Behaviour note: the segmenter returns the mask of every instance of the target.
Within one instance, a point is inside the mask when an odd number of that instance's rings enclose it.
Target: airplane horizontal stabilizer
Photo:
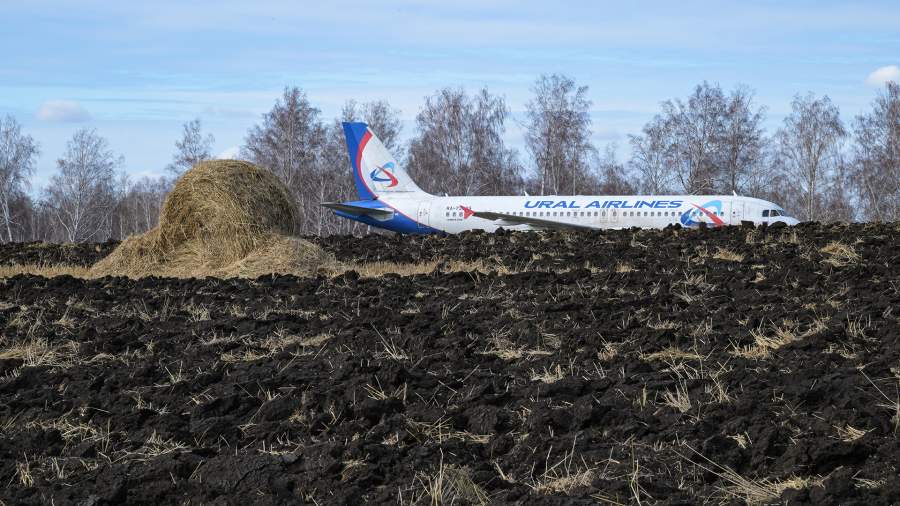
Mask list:
[[[391,219],[394,215],[394,210],[387,208],[375,208],[356,205],[348,203],[327,202],[320,205],[338,211],[355,216],[368,216],[378,220],[386,220]]]

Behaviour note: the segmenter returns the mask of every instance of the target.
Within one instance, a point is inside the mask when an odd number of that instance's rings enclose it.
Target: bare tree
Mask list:
[[[396,154],[399,150],[399,137],[402,130],[399,110],[391,107],[387,101],[381,100],[367,102],[360,105],[355,100],[350,100],[344,105],[341,115],[341,121],[365,121],[389,152]]]
[[[671,146],[666,121],[658,115],[644,126],[642,135],[628,135],[632,150],[632,156],[629,164],[639,175],[638,187],[643,194],[658,195],[670,192],[673,185],[671,169],[669,163],[671,156],[670,150]]]
[[[592,179],[593,187],[589,187],[586,193],[601,195],[621,195],[634,194],[636,191],[636,186],[627,172],[624,165],[618,161],[617,152],[617,144],[613,142],[607,145],[602,156],[597,162],[595,171],[596,175]]]
[[[65,155],[57,161],[59,173],[53,176],[46,190],[46,201],[51,210],[56,223],[62,230],[63,240],[70,242],[79,242],[105,239],[111,235],[111,210],[114,204],[113,188],[115,181],[115,168],[123,163],[123,159],[117,156],[109,149],[108,142],[97,134],[95,130],[79,129],[68,143]]]
[[[880,93],[874,102],[870,113],[857,116],[854,125],[855,144],[853,158],[852,182],[863,205],[863,215],[866,219],[887,221],[900,219],[900,83],[888,82],[884,91]]]
[[[506,147],[503,138],[509,111],[503,98],[492,94],[485,88],[471,97],[462,89],[446,88],[427,98],[425,105],[416,117],[417,133],[410,142],[407,159],[409,172],[425,190],[435,193],[450,193],[459,195],[500,194],[517,192],[522,186],[521,169],[514,151]]]
[[[113,212],[114,231],[113,238],[123,239],[131,235],[145,232],[158,225],[158,219],[165,197],[169,190],[171,185],[170,181],[163,177],[155,178],[143,177],[133,181],[129,177],[122,175],[117,183],[116,191],[117,195],[116,203]]]
[[[743,193],[751,189],[758,173],[763,165],[764,157],[765,140],[762,124],[765,119],[764,107],[755,108],[753,104],[753,92],[745,87],[738,87],[727,97],[722,120],[722,128],[718,141],[718,155],[716,159],[718,163],[718,179],[714,189],[720,193]]]
[[[36,159],[39,153],[38,145],[31,136],[22,134],[20,125],[13,117],[7,116],[0,120],[0,216],[2,216],[7,241],[13,242],[13,227],[16,223],[14,212],[14,203],[23,198],[31,176],[34,171]]]
[[[690,194],[710,193],[714,191],[720,170],[719,161],[718,143],[724,129],[726,102],[722,88],[704,83],[697,86],[685,103],[679,99],[662,103],[664,121],[666,125],[665,132],[669,133],[669,163],[680,190]]]
[[[662,102],[662,112],[644,126],[642,135],[630,136],[632,151],[631,165],[640,175],[642,191],[653,194],[681,191],[692,194],[707,193],[751,193],[758,190],[761,173],[765,171],[766,141],[762,127],[764,108],[753,105],[753,92],[747,88],[740,86],[726,96],[720,86],[702,82],[686,100],[675,99]]]
[[[537,176],[531,187],[542,194],[577,193],[583,190],[577,184],[587,178],[583,175],[588,172],[591,157],[596,151],[590,141],[590,127],[591,121],[589,113],[591,102],[587,97],[588,86],[577,87],[570,77],[554,74],[540,76],[532,88],[535,97],[526,104],[527,116],[525,139],[527,148],[536,164]]]
[[[827,213],[828,195],[832,193],[830,188],[836,181],[838,171],[841,167],[841,157],[840,148],[846,132],[839,116],[839,110],[826,95],[817,99],[811,92],[805,96],[796,95],[792,103],[792,112],[784,121],[783,127],[776,132],[777,154],[776,162],[797,200],[795,207],[801,220],[822,220],[828,218]]]
[[[173,157],[173,161],[165,168],[177,178],[199,162],[210,159],[211,157],[210,151],[214,142],[214,137],[210,134],[203,137],[201,129],[201,120],[197,118],[184,124],[181,139],[175,142],[176,151]]]
[[[324,194],[326,182],[322,172],[321,156],[326,138],[326,130],[319,118],[320,111],[309,102],[305,93],[296,87],[285,88],[282,98],[276,102],[271,111],[263,115],[262,124],[253,127],[248,134],[242,152],[243,157],[272,171],[287,187],[293,194],[300,209],[297,226],[300,232],[321,231],[325,210],[319,205]]]
[[[319,119],[320,111],[309,102],[305,93],[296,87],[284,89],[282,100],[277,100],[271,111],[263,115],[262,125],[252,126],[241,152],[243,157],[274,172],[292,191],[299,195],[301,191],[301,180],[317,167],[319,152],[324,142],[324,128]]]

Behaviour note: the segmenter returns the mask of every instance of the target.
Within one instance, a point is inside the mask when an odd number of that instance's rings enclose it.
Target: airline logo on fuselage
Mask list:
[[[700,205],[692,204],[694,208],[686,211],[681,215],[680,220],[681,224],[686,227],[692,227],[699,226],[704,216],[709,219],[709,223],[715,226],[721,226],[725,225],[724,220],[719,217],[723,214],[721,200],[713,200]]]
[[[680,200],[606,200],[604,201],[596,200],[589,202],[585,205],[575,200],[561,200],[557,201],[551,200],[530,200],[525,202],[526,209],[609,209],[675,209],[681,207],[684,201]]]

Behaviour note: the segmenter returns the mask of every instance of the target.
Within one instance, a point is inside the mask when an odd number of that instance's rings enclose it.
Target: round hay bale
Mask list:
[[[184,174],[165,199],[158,226],[144,234],[127,238],[118,248],[92,268],[92,276],[118,275],[132,277],[158,276],[181,277],[255,277],[272,273],[311,275],[329,267],[335,260],[315,244],[290,236],[293,231],[297,210],[287,189],[273,174],[248,162],[232,160],[215,160],[200,163]]]
[[[286,187],[271,173],[248,162],[233,160],[215,160],[200,163],[184,174],[178,181],[165,200],[159,222],[159,246],[166,252],[174,252],[187,242],[208,250],[199,253],[220,259],[223,266],[243,257],[258,246],[262,238],[272,233],[287,235],[293,234],[296,208]]]

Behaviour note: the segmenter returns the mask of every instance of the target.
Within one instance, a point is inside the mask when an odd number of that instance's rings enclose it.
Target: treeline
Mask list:
[[[870,110],[846,124],[828,96],[796,95],[790,113],[774,133],[765,132],[766,108],[755,103],[753,91],[742,86],[730,91],[704,81],[688,97],[668,100],[639,133],[628,136],[630,157],[620,161],[615,143],[601,150],[592,143],[589,90],[565,76],[547,75],[535,81],[523,121],[525,154],[510,148],[504,140],[511,117],[506,100],[485,88],[474,92],[459,88],[444,88],[425,98],[409,142],[401,143],[400,112],[385,101],[362,103],[348,101],[337,118],[327,121],[302,90],[290,86],[246,136],[239,156],[271,170],[289,187],[300,209],[298,232],[310,234],[365,233],[365,227],[333,216],[319,202],[356,199],[340,122],[365,120],[426,192],[451,195],[554,194],[732,194],[755,196],[780,203],[801,221],[900,220],[900,85],[891,82],[875,96]],[[155,225],[164,196],[176,178],[195,163],[211,158],[212,135],[204,135],[199,119],[185,124],[166,177],[131,179],[120,171],[124,161],[95,130],[81,129],[74,133],[47,186],[28,193],[41,148],[11,116],[0,120],[0,236],[2,241],[104,241],[146,231]]]

